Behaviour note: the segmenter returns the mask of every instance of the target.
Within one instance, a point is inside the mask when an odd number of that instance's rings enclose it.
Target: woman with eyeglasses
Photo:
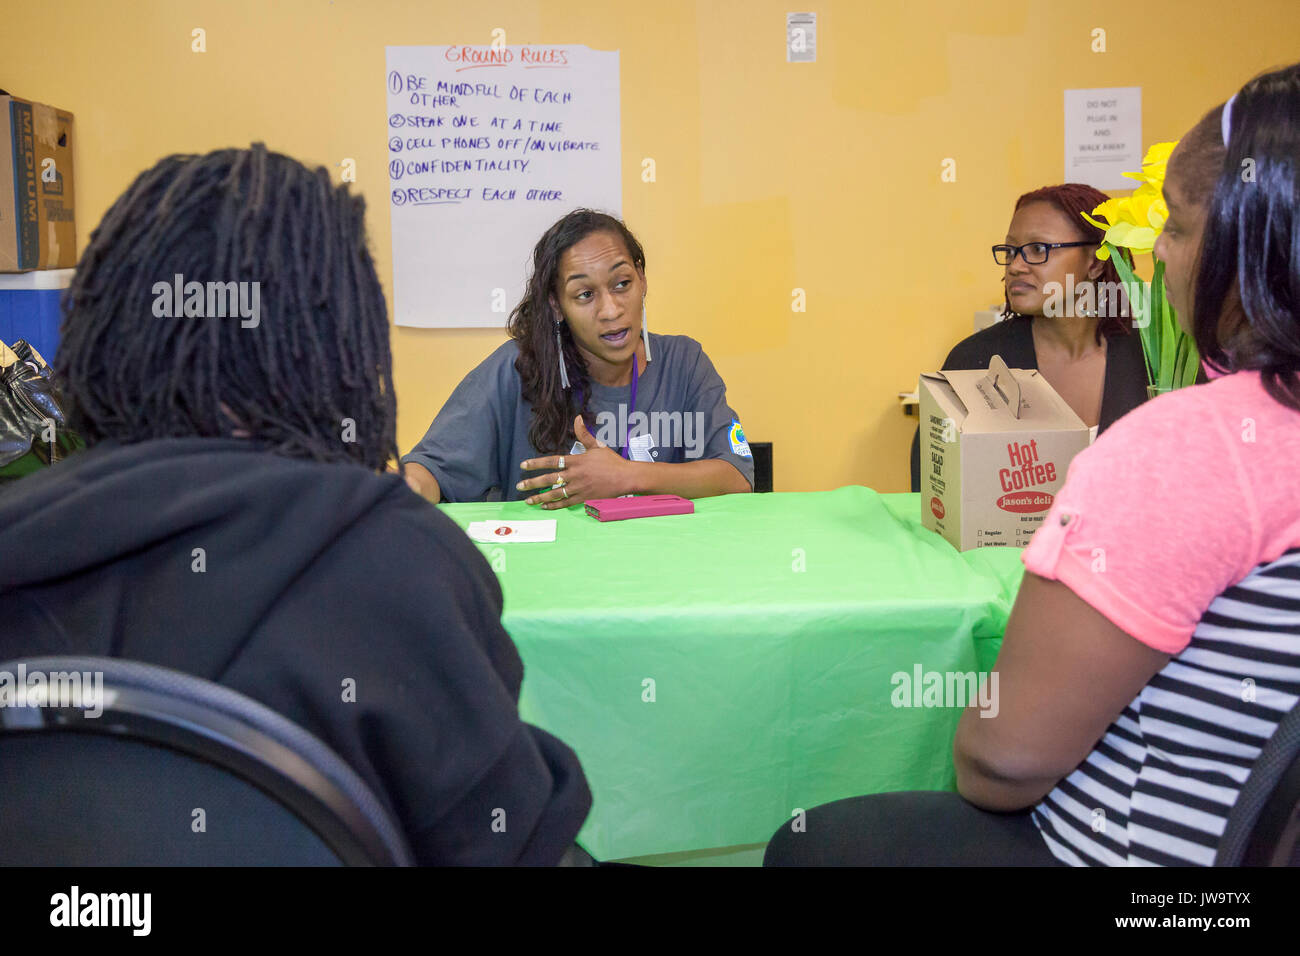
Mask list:
[[[1105,233],[1081,217],[1110,198],[1097,189],[1083,184],[1066,184],[1037,189],[1018,198],[1004,244],[993,246],[993,260],[1004,268],[1005,319],[957,343],[941,367],[946,370],[986,368],[992,355],[1000,355],[1011,368],[1037,369],[1095,435],[1147,398],[1147,380],[1140,339],[1119,289],[1119,275],[1113,263],[1095,258]],[[911,450],[911,491],[920,491],[919,429]]]

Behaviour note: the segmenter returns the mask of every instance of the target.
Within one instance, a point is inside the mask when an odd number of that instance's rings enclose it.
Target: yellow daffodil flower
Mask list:
[[[1169,156],[1177,142],[1154,144],[1144,157],[1142,173],[1123,173],[1128,177],[1139,181],[1141,185],[1128,197],[1110,199],[1094,208],[1092,217],[1085,213],[1084,218],[1098,228],[1106,230],[1105,241],[1112,246],[1128,248],[1134,253],[1143,254],[1151,252],[1168,216],[1168,210],[1163,197],[1162,190]],[[1098,249],[1097,258],[1104,260],[1110,258],[1110,250],[1105,244]],[[1093,216],[1099,216],[1105,221],[1098,221]]]
[[[1147,152],[1142,162],[1142,171],[1138,173],[1123,173],[1124,176],[1154,187],[1158,191],[1162,190],[1169,158],[1178,141],[1154,144]]]
[[[1174,310],[1167,301],[1164,284],[1164,264],[1156,259],[1153,277],[1149,283],[1140,280],[1129,261],[1121,255],[1113,255],[1114,265],[1120,279],[1131,291],[1129,297],[1135,327],[1139,330],[1147,373],[1149,395],[1193,384],[1199,369],[1199,358],[1194,339],[1179,327]],[[1096,254],[1100,260],[1112,259],[1114,249],[1126,248],[1135,253],[1151,253],[1168,217],[1163,188],[1169,157],[1178,143],[1170,142],[1153,145],[1144,157],[1141,172],[1123,174],[1141,184],[1128,196],[1107,200],[1082,216],[1092,225],[1105,231],[1105,241]]]

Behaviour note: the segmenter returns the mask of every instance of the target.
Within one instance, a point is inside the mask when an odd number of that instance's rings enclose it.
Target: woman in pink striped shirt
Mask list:
[[[814,864],[1207,865],[1215,862],[1225,825],[1258,756],[1300,698],[1300,71],[1299,64],[1257,77],[1191,129],[1170,158],[1164,190],[1170,214],[1155,251],[1166,264],[1168,294],[1216,380],[1161,396],[1129,413],[1075,459],[1050,514],[1022,556],[1027,570],[995,665],[1000,691],[996,717],[983,720],[975,709],[964,712],[953,744],[958,794],[896,793],[843,800],[812,809],[799,833],[784,825],[768,847],[767,864]]]

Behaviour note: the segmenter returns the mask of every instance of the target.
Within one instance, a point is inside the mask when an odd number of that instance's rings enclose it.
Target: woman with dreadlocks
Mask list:
[[[500,622],[502,594],[493,571],[458,527],[383,468],[396,453],[395,408],[385,302],[366,243],[363,202],[326,174],[257,146],[166,158],[138,177],[95,229],[68,293],[57,366],[73,425],[90,447],[47,470],[7,487],[0,505],[0,660],[43,654],[102,654],[162,665],[226,685],[276,710],[322,739],[366,780],[403,829],[420,863],[556,863],[569,850],[591,804],[577,756],[560,741],[518,719],[522,660]],[[509,831],[493,832],[487,807],[508,813]]]
[[[411,485],[432,502],[484,500],[497,494],[547,509],[570,507],[588,500],[633,494],[670,493],[692,498],[752,490],[753,459],[736,414],[727,403],[724,383],[697,341],[685,336],[651,335],[646,327],[644,300],[647,288],[644,250],[628,228],[615,217],[581,208],[557,221],[536,244],[526,295],[510,316],[508,340],[465,378],[436,417],[423,440],[402,460]]]

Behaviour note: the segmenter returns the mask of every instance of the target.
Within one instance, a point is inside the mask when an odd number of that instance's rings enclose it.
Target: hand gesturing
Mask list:
[[[594,499],[616,497],[630,492],[628,468],[632,464],[590,434],[579,415],[574,422],[575,437],[585,450],[584,454],[544,457],[523,462],[520,467],[525,471],[547,471],[545,475],[526,479],[517,486],[518,490],[546,489],[526,499],[526,503],[548,509],[565,508]]]

